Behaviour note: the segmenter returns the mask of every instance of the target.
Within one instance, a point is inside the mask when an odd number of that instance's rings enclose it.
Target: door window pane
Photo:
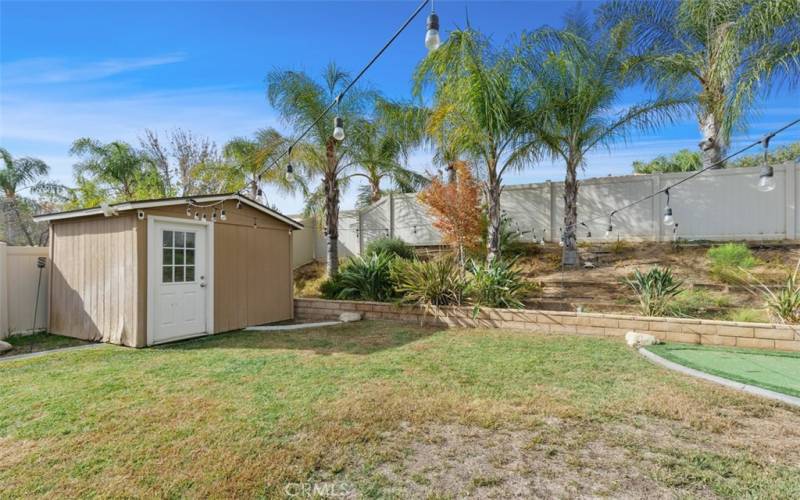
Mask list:
[[[191,282],[195,280],[195,270],[194,266],[186,266],[185,269],[185,281],[187,282]]]
[[[174,264],[177,265],[183,265],[184,263],[184,250],[180,249],[176,249],[174,252]]]
[[[173,267],[171,266],[163,266],[162,269],[162,282],[165,283],[169,283],[173,282],[173,271],[172,273]]]
[[[186,248],[194,248],[195,246],[195,233],[191,232],[187,232],[185,235],[185,244]]]
[[[184,280],[184,267],[180,266],[175,266],[174,271],[174,278],[175,282],[183,282]]]
[[[174,264],[173,263],[173,250],[168,248],[164,248],[166,249],[163,249],[163,260],[162,264],[166,266]]]
[[[163,240],[162,238],[163,243],[162,246],[166,248],[168,247],[172,247],[173,239],[173,232],[171,231],[163,231]]]
[[[175,234],[175,238],[174,247],[177,248],[183,248],[184,246],[184,237],[185,233],[184,232],[176,231]]]
[[[195,254],[194,256],[195,251],[192,249],[187,249],[185,252],[185,263],[188,265],[192,265],[196,262],[194,260]]]

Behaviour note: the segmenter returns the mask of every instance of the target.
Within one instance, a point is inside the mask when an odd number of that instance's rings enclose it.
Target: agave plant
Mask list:
[[[468,263],[469,279],[467,293],[474,305],[474,315],[482,307],[521,308],[524,306],[521,301],[528,289],[521,273],[515,266],[515,260],[497,260],[485,263],[480,263],[472,260]]]
[[[396,283],[396,290],[403,295],[403,301],[426,307],[435,306],[458,305],[462,303],[465,287],[458,265],[453,257],[446,257],[440,259],[428,261],[411,261],[397,260],[392,273],[393,278]]]
[[[391,277],[391,264],[395,257],[387,253],[379,252],[366,257],[354,257],[342,267],[339,272],[326,287],[336,298],[354,300],[387,301],[393,297],[394,289]]]
[[[635,270],[631,278],[626,281],[631,287],[639,300],[641,313],[646,316],[663,316],[668,311],[669,303],[677,294],[681,292],[683,283],[675,278],[670,268],[663,268],[655,266],[646,273]]]
[[[793,273],[788,276],[784,287],[779,290],[773,290],[763,283],[759,283],[764,297],[771,315],[782,322],[792,324],[800,323],[800,282],[798,282],[798,275],[800,271],[800,260],[799,260]]]

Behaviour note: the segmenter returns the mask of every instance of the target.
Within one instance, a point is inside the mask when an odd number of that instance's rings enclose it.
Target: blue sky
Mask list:
[[[72,140],[87,135],[104,141],[123,140],[136,144],[146,127],[163,133],[178,126],[213,139],[220,145],[233,136],[247,135],[267,125],[286,129],[265,98],[264,75],[273,68],[291,68],[318,74],[331,59],[355,74],[413,10],[418,2],[18,2],[1,1],[0,6],[0,144],[17,156],[37,156],[52,165],[52,177],[70,184],[74,159],[67,154]],[[435,2],[444,32],[465,25],[467,12],[471,24],[501,43],[521,32],[546,24],[558,26],[565,11],[574,7],[576,2]],[[696,124],[689,117],[683,122],[628,141],[590,156],[584,177],[629,173],[631,161],[696,146],[699,139]],[[368,83],[392,98],[408,97],[411,71],[424,55],[425,16],[421,15],[365,76]],[[800,97],[782,90],[761,101],[758,114],[751,117],[749,129],[736,135],[734,145],[749,140],[800,115]],[[549,179],[562,180],[562,166],[545,162],[505,179],[509,183],[537,182]],[[270,201],[288,213],[301,210],[302,199],[271,194]],[[430,168],[428,152],[420,151],[411,160],[411,166],[420,170]],[[800,140],[800,128],[774,139],[774,145]],[[355,196],[354,187],[344,197],[343,208],[352,208]],[[632,102],[643,95],[635,90],[624,96]],[[599,4],[585,1],[581,6],[589,12]]]

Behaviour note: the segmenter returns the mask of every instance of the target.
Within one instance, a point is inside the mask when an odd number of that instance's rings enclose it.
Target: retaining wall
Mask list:
[[[433,308],[426,312],[423,308],[383,303],[295,298],[295,318],[303,320],[326,320],[335,319],[343,312],[362,312],[365,319],[376,319],[429,324],[457,327],[483,327],[517,329],[546,334],[568,334],[613,337],[624,337],[626,332],[633,330],[654,335],[662,341],[795,351],[800,351],[800,329],[783,325],[674,318],[662,318],[608,314],[531,310],[499,309],[482,309],[474,320],[471,307],[449,307]]]

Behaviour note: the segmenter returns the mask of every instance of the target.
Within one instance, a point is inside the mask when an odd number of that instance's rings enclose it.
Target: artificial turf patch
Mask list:
[[[765,388],[785,394],[800,397],[800,353],[776,352],[735,348],[664,344],[646,348],[652,352],[670,361],[701,371],[739,382]]]

